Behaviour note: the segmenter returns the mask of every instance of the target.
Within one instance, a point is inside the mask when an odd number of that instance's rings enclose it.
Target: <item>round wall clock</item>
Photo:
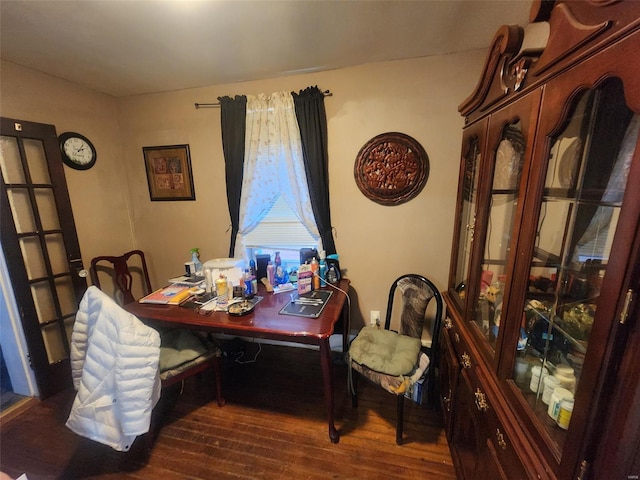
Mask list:
[[[73,132],[66,132],[58,136],[59,144],[62,156],[63,162],[70,167],[79,170],[86,170],[90,168],[95,164],[97,157],[97,152],[91,141],[81,134]]]
[[[424,149],[416,140],[409,136],[398,132],[391,132],[378,135],[370,140],[363,146],[358,154],[354,168],[354,175],[356,183],[363,194],[372,201],[387,206],[398,205],[409,201],[419,194],[426,184],[429,173],[429,164],[428,157]]]

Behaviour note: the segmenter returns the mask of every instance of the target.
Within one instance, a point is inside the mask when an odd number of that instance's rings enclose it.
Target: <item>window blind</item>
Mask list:
[[[318,239],[311,235],[307,228],[298,218],[296,214],[293,210],[287,203],[282,196],[279,196],[269,212],[256,228],[249,233],[243,236],[245,246],[251,248],[287,248],[298,249],[317,244]]]

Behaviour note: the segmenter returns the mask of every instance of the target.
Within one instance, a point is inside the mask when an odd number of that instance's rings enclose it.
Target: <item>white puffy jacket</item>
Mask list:
[[[73,328],[71,343],[71,364],[74,387],[77,392],[66,426],[80,435],[110,446],[119,451],[128,451],[137,436],[148,432],[152,410],[160,397],[160,383],[158,369],[160,349],[160,336],[155,330],[145,325],[133,315],[124,310],[95,286],[90,286],[82,298]]]

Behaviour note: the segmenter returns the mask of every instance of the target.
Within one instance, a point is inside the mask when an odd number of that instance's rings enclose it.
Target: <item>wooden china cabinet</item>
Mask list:
[[[441,340],[440,395],[450,447],[459,479],[626,479],[640,476],[640,341],[637,293],[640,289],[640,145],[640,1],[582,0],[533,3],[528,27],[504,26],[495,35],[477,88],[458,109],[465,118],[453,250],[446,301],[447,312]]]

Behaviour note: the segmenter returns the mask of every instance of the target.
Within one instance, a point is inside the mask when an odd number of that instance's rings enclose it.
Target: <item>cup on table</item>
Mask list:
[[[185,262],[185,275],[188,276],[195,276],[196,272],[195,262],[191,261],[189,262]]]

